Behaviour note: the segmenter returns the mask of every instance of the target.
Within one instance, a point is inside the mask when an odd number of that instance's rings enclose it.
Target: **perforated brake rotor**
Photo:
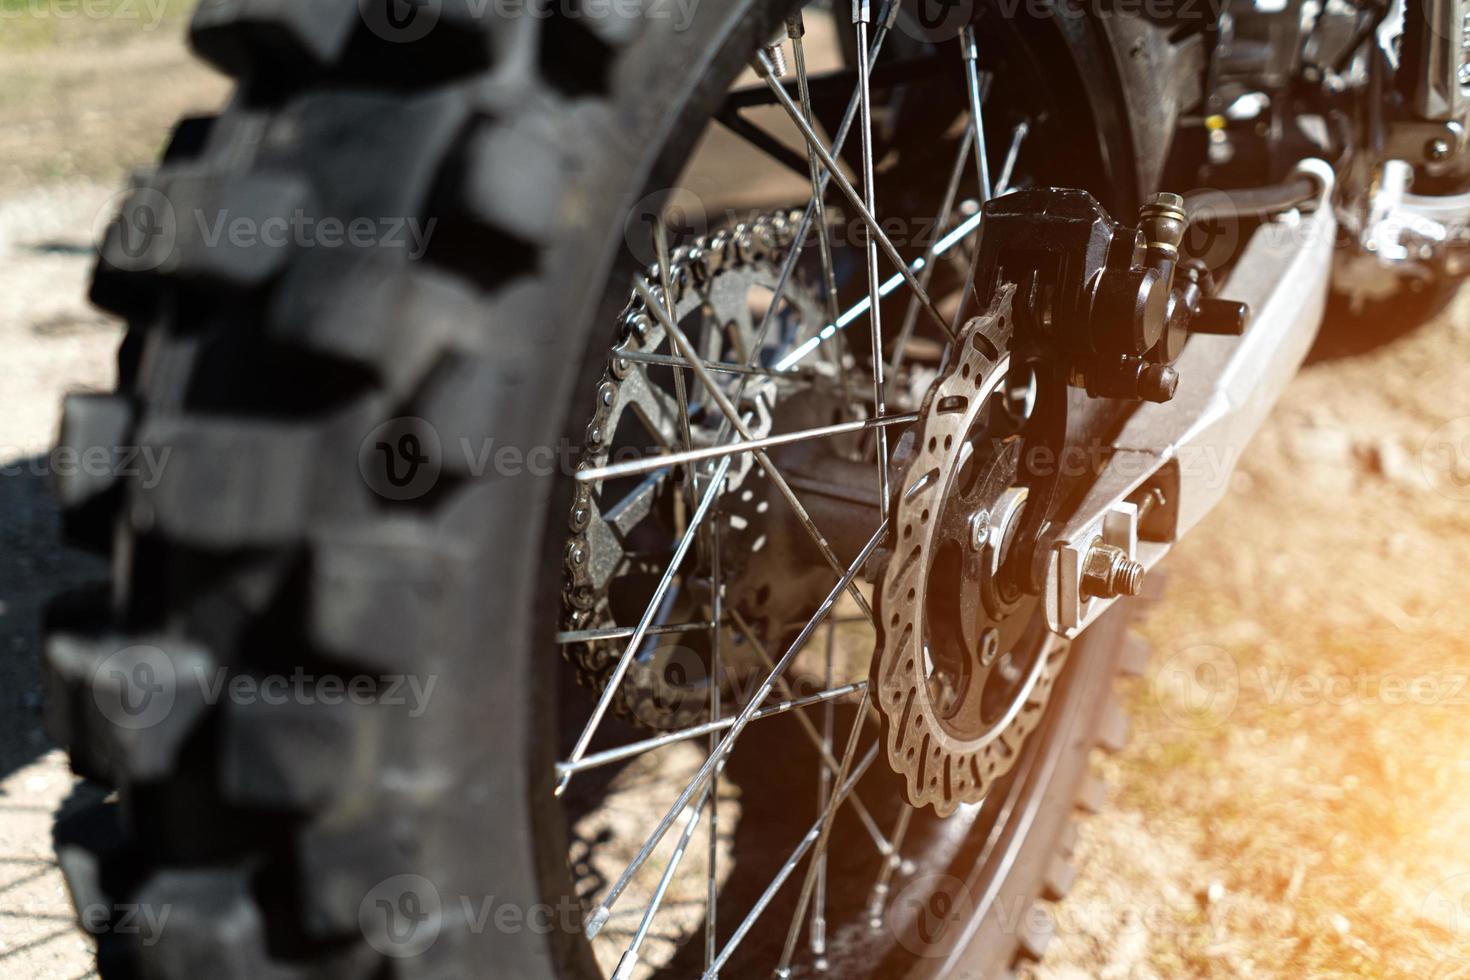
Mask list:
[[[914,806],[932,805],[942,817],[963,803],[980,802],[993,782],[1011,769],[1027,736],[1036,728],[1068,649],[1039,622],[1035,597],[1008,594],[996,584],[1007,532],[1024,505],[1024,490],[1013,489],[1021,441],[1001,401],[1010,363],[1012,287],[1003,287],[988,312],[968,323],[921,406],[920,417],[895,452],[895,488],[889,511],[893,553],[876,587],[877,639],[870,680],[883,720],[889,766],[905,778],[906,799]]]

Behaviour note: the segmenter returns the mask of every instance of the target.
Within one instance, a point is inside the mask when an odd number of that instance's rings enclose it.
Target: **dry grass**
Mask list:
[[[1436,453],[1436,430],[1470,414],[1463,366],[1470,358],[1467,294],[1433,323],[1364,356],[1312,365],[1297,380],[1246,458],[1231,495],[1175,554],[1167,597],[1142,626],[1156,651],[1150,677],[1130,692],[1136,728],[1130,751],[1104,764],[1116,789],[1115,809],[1084,830],[1090,858],[1079,897],[1104,909],[1094,928],[1062,935],[1045,976],[1106,975],[1109,963],[1129,976],[1470,977],[1470,660],[1465,639],[1470,613],[1461,600],[1470,507]],[[1102,951],[1102,936],[1136,918],[1138,909],[1152,910],[1148,941],[1126,965]],[[1138,858],[1152,851],[1171,854],[1166,868]],[[1169,893],[1187,893],[1193,900],[1171,907]]]
[[[117,183],[131,170],[150,165],[162,151],[174,120],[186,113],[214,110],[222,103],[227,91],[225,81],[192,59],[181,43],[191,0],[0,0],[0,190],[19,190],[52,181],[86,179]]]

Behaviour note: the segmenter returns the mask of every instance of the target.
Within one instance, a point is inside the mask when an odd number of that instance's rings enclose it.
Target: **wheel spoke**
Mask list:
[[[661,215],[654,221],[653,234],[660,284],[664,302],[673,317],[675,308],[671,277],[666,227]],[[689,413],[689,401],[684,372],[672,371],[678,417],[679,450],[689,450],[693,445]],[[694,496],[695,490],[692,469],[686,465],[682,468],[682,479],[676,479],[676,490],[673,525],[676,534],[682,533],[685,516],[695,508]]]
[[[706,806],[713,794],[717,784],[712,781],[696,804],[691,810],[684,829],[668,862],[648,906],[613,975],[612,980],[630,980],[638,962],[638,952],[654,920]]]
[[[602,692],[590,718],[578,739],[570,758],[571,763],[580,760],[585,753],[648,631],[677,572],[689,550],[698,529],[719,494],[729,467],[729,457],[723,460],[679,542],[678,546],[622,655]],[[559,796],[564,792],[573,774],[569,771],[563,773],[554,792]]]
[[[779,272],[771,302],[764,314],[756,336],[755,344],[749,356],[752,366],[767,336],[792,275],[803,251],[805,240],[811,229],[818,201],[825,193],[832,175],[824,168],[819,181],[818,194],[808,203],[785,260]],[[884,17],[867,52],[869,69],[877,62],[885,42],[896,20],[900,7],[898,0],[890,0]],[[833,154],[841,153],[856,119],[860,107],[861,89],[855,86],[850,97],[841,123],[833,139]],[[737,403],[744,388],[744,379],[735,394]],[[728,431],[722,426],[720,431],[721,441]]]
[[[840,764],[830,751],[830,746],[824,743],[821,735],[804,712],[797,712],[796,718],[808,739],[819,753],[819,759],[825,772],[834,773],[838,771]],[[881,855],[885,856],[891,852],[891,846],[862,800],[854,793],[853,807]],[[732,619],[747,641],[759,655],[763,664],[769,669],[773,668],[772,662],[763,645],[737,610],[731,608]],[[783,678],[777,678],[777,691],[790,700],[793,693]]]
[[[726,128],[769,156],[784,167],[800,175],[805,176],[805,168],[801,156],[776,137],[741,114],[740,109],[733,106],[726,106],[714,117]]]
[[[817,881],[809,936],[811,952],[820,959],[825,956],[826,944],[827,856],[825,851],[816,855],[817,871]],[[823,679],[824,687],[831,687],[836,631],[835,625],[827,623]],[[818,767],[818,813],[823,812],[830,798],[832,783],[832,772],[824,764]],[[822,739],[823,755],[831,755],[834,721],[834,710],[830,702],[823,706]]]
[[[939,230],[948,228],[956,202],[974,137],[974,127],[972,122],[966,128],[959,145],[944,196],[937,217]],[[897,377],[906,355],[906,347],[916,327],[920,308],[916,297],[911,297],[895,345],[889,369],[890,376]],[[936,249],[941,238],[937,236],[922,256],[923,266],[919,273],[920,282],[927,289],[930,285],[935,267]]]
[[[691,368],[708,390],[713,400],[742,439],[753,442],[751,432],[727,396],[718,388],[700,363],[700,358],[687,337],[662,306],[656,302],[646,283],[640,279],[635,282],[635,289],[659,321]],[[841,574],[843,566],[824,535],[812,519],[788,483],[763,450],[756,449],[754,453],[757,462],[792,508],[797,518],[832,568]],[[872,613],[866,597],[855,585],[851,585],[850,592],[858,606],[871,621]]]
[[[869,311],[873,394],[875,414],[880,418],[885,414],[883,368],[884,364],[881,316],[881,284],[878,263],[878,245],[870,228],[865,245],[870,304]],[[861,149],[864,202],[868,214],[873,217],[872,226],[877,228],[877,213],[873,141],[870,67],[865,59],[859,59],[861,104]],[[889,500],[889,449],[886,428],[877,430],[877,457],[879,500],[883,505]],[[871,13],[870,0],[858,0],[853,7],[856,23],[857,51],[867,50]],[[915,296],[927,299],[926,288],[914,280]],[[809,145],[815,153],[816,139],[811,139]],[[900,266],[907,268],[900,258]]]
[[[995,192],[996,196],[1000,196],[1010,191],[1016,165],[1022,145],[1029,132],[1030,126],[1026,120],[1021,120],[1013,129],[1011,141],[998,183]]]
[[[706,370],[713,373],[737,374],[786,380],[792,378],[789,373],[777,373],[767,369],[728,362],[702,359],[701,363]],[[629,351],[624,351],[618,355],[630,362],[670,367],[680,371],[687,370],[688,366],[684,359],[668,355]]]
[[[838,311],[838,296],[831,238],[831,230],[827,218],[824,183],[821,169],[809,144],[807,150],[807,166],[812,190],[827,316],[829,322],[835,321]],[[787,33],[792,45],[802,112],[807,124],[814,127],[814,116],[804,46],[805,25],[802,14],[799,10],[787,19]],[[836,359],[844,401],[849,401],[847,370],[843,352],[840,348]],[[863,43],[857,50],[866,51],[869,45]],[[864,59],[858,59],[865,67],[869,63]]]
[[[821,345],[867,312],[871,304],[871,298],[865,296],[837,318],[835,322],[824,327],[818,334],[786,354],[773,368],[778,372],[789,371]],[[982,213],[976,213],[963,221],[941,239],[934,248],[935,258],[945,255],[981,228]],[[905,274],[895,274],[883,283],[879,291],[880,297],[886,298],[905,282]],[[928,264],[921,256],[907,267],[907,273],[916,276],[924,270]],[[946,332],[953,336],[954,328],[946,324]]]
[[[637,633],[637,627],[613,627],[607,628],[559,632],[556,636],[556,642],[561,645],[576,643],[601,641],[631,637]],[[644,632],[644,636],[655,636],[709,630],[715,625],[711,622],[699,622],[667,625],[651,626]]]
[[[887,534],[888,524],[885,518],[845,572],[832,587],[816,611],[733,722],[729,730],[648,837],[640,849],[586,921],[585,932],[589,939],[595,937],[610,916],[612,908],[634,874],[641,868],[679,813],[729,753],[761,703],[770,695],[776,681],[786,670],[817,628],[831,612],[841,595],[851,587],[855,578]]]
[[[680,452],[663,454],[577,471],[575,478],[583,482],[593,482],[651,472],[696,461],[720,458],[805,441],[874,429],[884,429],[890,426],[911,424],[919,419],[916,413],[856,420],[755,439],[742,440]]]
[[[722,712],[721,650],[723,623],[724,586],[721,559],[722,528],[717,524],[711,534],[712,604],[713,622],[711,632],[711,659],[709,691],[709,715],[712,722],[720,719]],[[719,782],[723,765],[717,764],[711,776],[709,798],[710,815],[706,867],[707,876],[704,967],[709,969],[717,950],[718,846],[718,810]],[[709,734],[706,758],[713,758],[717,752],[719,740],[717,730],[712,728]]]
[[[558,774],[577,773],[626,760],[675,743],[704,736],[715,736],[733,726],[736,717],[732,716],[647,738],[639,741],[589,754],[576,762],[566,761],[557,763]],[[865,679],[798,698],[786,698],[760,708],[751,715],[751,722],[778,716],[800,709],[845,699],[867,688]],[[835,769],[838,763],[831,761],[831,768]]]
[[[772,65],[768,55],[762,50],[754,65],[777,95],[778,102],[796,124],[832,179],[847,198],[867,226],[867,233],[887,254],[930,315],[946,334],[953,338],[952,329],[912,273],[909,267],[878,223],[871,210],[846,177],[829,151],[822,146],[820,138],[801,116],[800,109],[774,77]]]
[[[978,45],[973,25],[966,25],[961,32],[960,41],[965,70],[965,78],[975,136],[974,147],[980,190],[980,203],[982,207],[991,197],[991,184],[983,121],[982,95],[978,65]]]
[[[789,976],[789,968],[803,921],[812,896],[816,878],[817,859],[824,855],[829,841],[833,819],[842,797],[834,796],[829,800],[821,818],[820,829],[813,860],[808,866],[797,907],[791,919],[781,959],[776,971],[777,976]],[[837,776],[837,783],[844,786],[854,758],[860,736],[864,727],[869,699],[869,692],[865,691],[854,718],[842,759],[841,768]]]
[[[893,851],[883,862],[877,879],[870,892],[867,906],[870,927],[876,929],[880,927],[882,915],[885,908],[892,878],[902,863],[901,850],[914,811],[912,807],[903,806],[897,818],[892,838]]]
[[[846,593],[863,615],[841,621],[875,623],[874,611],[855,578],[887,536],[886,517],[851,564],[844,564],[793,488],[791,480],[770,459],[776,447],[872,431],[857,458],[876,463],[880,502],[902,489],[892,482],[890,426],[916,423],[917,414],[888,414],[887,403],[904,401],[898,383],[923,313],[953,342],[960,327],[939,311],[932,290],[940,257],[966,258],[962,244],[980,233],[985,201],[1009,191],[1029,124],[1016,124],[997,182],[992,187],[983,116],[986,88],[995,79],[980,70],[976,31],[968,25],[960,35],[966,99],[955,128],[964,125],[936,219],[934,239],[917,258],[907,262],[879,223],[874,112],[889,78],[897,78],[891,58],[879,72],[879,56],[899,12],[900,0],[851,0],[857,56],[846,72],[824,77],[809,74],[801,10],[786,19],[796,78],[777,79],[769,47],[752,62],[763,85],[728,95],[715,120],[809,182],[810,195],[789,246],[770,280],[761,272],[757,285],[774,287],[764,311],[739,292],[714,335],[681,328],[673,290],[688,281],[674,276],[668,231],[660,217],[652,227],[657,266],[635,279],[633,313],[645,312],[663,327],[670,349],[621,351],[620,380],[633,363],[651,391],[621,396],[654,438],[647,457],[580,470],[575,478],[585,488],[636,475],[635,486],[609,513],[630,525],[653,513],[673,531],[656,540],[657,557],[635,564],[632,552],[616,551],[618,575],[630,570],[658,582],[636,625],[626,628],[600,606],[573,622],[602,628],[559,631],[557,643],[625,643],[569,756],[555,765],[558,797],[579,772],[633,760],[672,744],[690,742],[704,755],[694,773],[583,922],[588,940],[602,932],[621,897],[676,823],[683,820],[646,906],[644,884],[634,889],[641,907],[619,914],[619,922],[638,917],[611,980],[626,980],[652,965],[663,939],[653,927],[661,914],[678,918],[678,907],[703,905],[703,977],[712,980],[725,968],[802,862],[807,861],[775,973],[789,978],[804,927],[815,970],[826,970],[829,901],[846,908],[844,889],[872,882],[855,919],[879,927],[889,900],[914,810],[902,805],[895,822],[879,826],[856,789],[882,751],[882,735],[866,746],[869,716],[881,720],[869,682],[835,668],[837,648],[835,606]],[[815,819],[742,919],[727,908],[725,945],[721,946],[719,873],[732,874],[731,859],[720,857],[720,788],[736,743],[749,723],[790,713],[818,757]],[[783,498],[838,579],[778,658],[773,635],[770,651],[738,609],[726,603],[723,523],[740,520],[721,509],[736,460],[748,469],[747,452]],[[621,686],[652,638],[704,631],[708,636],[707,721],[598,751],[589,750]],[[865,296],[842,310],[827,190],[833,181],[868,231],[863,246]],[[828,401],[821,413],[848,421],[757,437],[746,389],[752,377],[761,379],[755,405],[765,420],[767,403],[808,388]],[[872,839],[882,859],[873,878],[840,879],[841,860],[828,861],[834,823],[845,803]],[[703,897],[683,902],[669,891],[701,824],[707,833]],[[796,697],[791,665],[824,623],[827,627],[819,693]],[[763,125],[739,115],[743,105],[779,105],[806,143],[804,154]],[[852,371],[844,329],[867,316],[872,396]],[[820,258],[820,301],[813,285],[794,285],[797,265],[813,229]],[[857,705],[840,754],[834,753],[837,701],[856,697]],[[957,206],[973,157],[981,209],[965,218]],[[895,336],[892,307],[886,344],[882,302],[907,286],[903,318]],[[940,50],[921,67],[896,67],[943,77],[953,72],[953,56]],[[860,126],[860,155],[847,170],[841,155],[854,125]],[[828,125],[853,79],[855,84],[836,132]],[[740,653],[740,670],[727,675],[728,637]],[[672,384],[648,382],[653,365],[672,371]],[[649,548],[649,541],[622,534],[618,548]],[[817,365],[800,363],[831,341]],[[758,566],[734,561],[738,574],[755,574]],[[973,285],[962,275],[960,311]],[[811,804],[798,793],[797,822]],[[772,353],[765,346],[773,335],[786,350]],[[783,246],[791,225],[773,225]],[[687,597],[694,598],[693,615],[680,615]],[[792,320],[799,319],[794,340],[787,341]],[[885,261],[897,270],[883,279]],[[769,530],[755,523],[752,535]]]
[[[825,813],[816,820],[767,887],[705,974],[702,980],[715,980],[719,968],[726,963],[809,850],[817,842],[825,822]],[[857,784],[877,757],[880,745],[875,742],[852,769],[852,773],[832,797],[832,805],[839,805]]]

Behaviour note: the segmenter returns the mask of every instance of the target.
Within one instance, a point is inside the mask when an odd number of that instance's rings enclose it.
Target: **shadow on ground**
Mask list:
[[[0,697],[8,702],[0,713],[0,781],[53,748],[43,729],[40,665],[40,621],[46,602],[54,593],[103,579],[108,571],[103,559],[64,546],[60,539],[59,509],[50,489],[46,456],[33,456],[0,464],[0,552],[6,556],[0,564]]]

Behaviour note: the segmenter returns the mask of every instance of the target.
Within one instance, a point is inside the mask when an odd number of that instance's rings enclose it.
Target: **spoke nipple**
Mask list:
[[[765,47],[765,52],[769,59],[770,73],[777,78],[784,78],[789,72],[784,46],[781,42],[774,42]]]
[[[584,935],[590,940],[596,937],[610,917],[610,910],[605,906],[598,906],[588,918],[584,924]]]

